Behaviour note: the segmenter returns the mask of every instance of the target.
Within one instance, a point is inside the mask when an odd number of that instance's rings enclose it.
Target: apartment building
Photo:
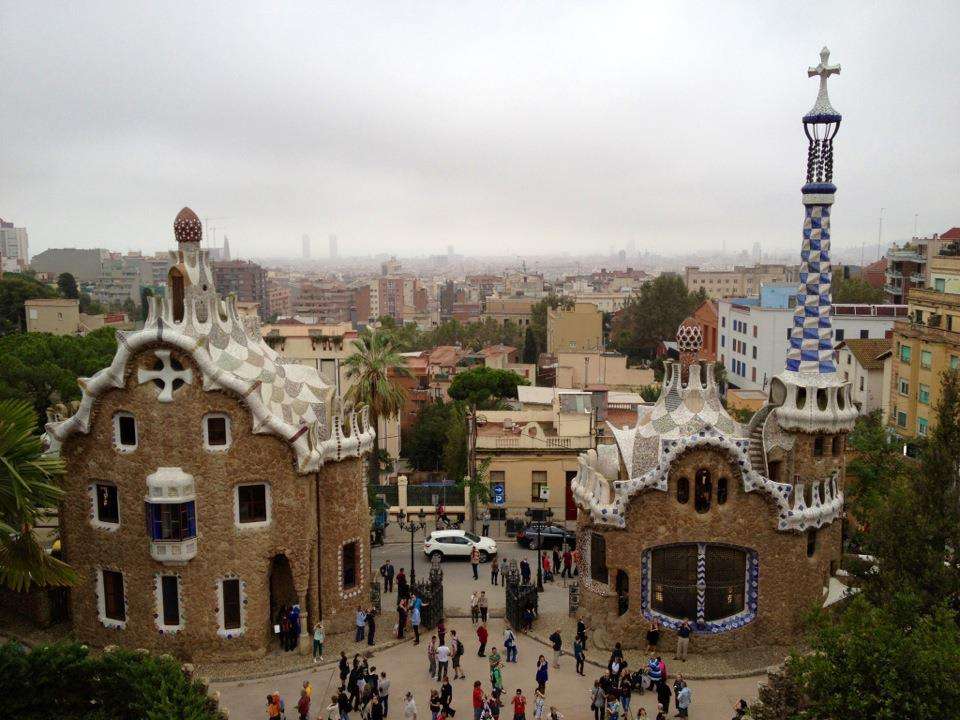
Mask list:
[[[230,260],[213,263],[214,282],[219,292],[225,296],[232,294],[240,301],[259,303],[261,320],[265,321],[270,318],[271,311],[269,303],[267,280],[267,271],[259,265],[253,262],[238,260]]]
[[[539,302],[539,298],[533,297],[511,297],[493,296],[486,299],[483,319],[491,318],[503,325],[508,319],[525,329],[530,323],[533,307]]]
[[[291,291],[289,287],[271,281],[268,285],[268,301],[270,308],[271,314],[280,317],[286,317],[293,314],[293,307],[291,297]]]
[[[696,292],[703,288],[710,299],[751,296],[759,292],[762,285],[768,283],[784,282],[791,279],[791,269],[782,264],[760,264],[752,266],[736,266],[732,269],[704,269],[689,265],[685,269],[685,282],[689,291]]]
[[[939,257],[942,249],[955,243],[960,239],[960,228],[954,227],[941,234],[934,234],[929,237],[914,237],[902,247],[894,246],[886,254],[886,267],[884,287],[888,302],[905,303],[907,293],[912,289],[934,288],[931,275],[931,262]]]
[[[28,238],[26,227],[15,227],[15,223],[0,219],[0,256],[3,260],[4,267],[20,272],[26,269],[30,262]]]
[[[603,314],[593,303],[575,302],[571,309],[557,308],[547,310],[547,352],[554,354],[560,352],[591,352],[603,350]]]
[[[762,287],[759,296],[722,299],[718,301],[719,330],[719,358],[727,372],[727,381],[734,387],[742,389],[767,390],[769,381],[784,368],[788,347],[787,343],[793,323],[797,286],[792,284],[773,284]],[[833,304],[831,310],[835,344],[848,339],[882,339],[892,332],[895,320],[906,317],[908,307],[901,305]]]
[[[294,312],[298,315],[313,317],[318,324],[334,324],[351,321],[355,310],[354,293],[344,284],[337,280],[314,280],[300,282],[296,300],[292,303]]]
[[[152,277],[144,274],[144,268],[142,263],[125,261],[122,257],[116,257],[105,262],[93,286],[92,296],[94,300],[110,307],[120,307],[129,300],[139,304],[141,297],[141,288],[147,285],[152,285]]]
[[[943,287],[942,291],[931,289],[911,289],[908,294],[908,315],[897,322],[894,331],[889,382],[889,425],[901,437],[908,441],[912,438],[926,436],[935,420],[935,408],[940,398],[941,374],[948,369],[960,369],[960,239],[942,247],[938,255],[931,257],[931,281],[934,287]]]
[[[884,382],[884,362],[889,353],[893,342],[891,338],[877,339],[850,339],[837,343],[837,369],[851,385],[851,399],[864,415],[883,408]]]
[[[522,297],[541,298],[545,296],[545,283],[543,275],[539,273],[517,272],[506,274],[504,281],[504,295],[511,297]]]

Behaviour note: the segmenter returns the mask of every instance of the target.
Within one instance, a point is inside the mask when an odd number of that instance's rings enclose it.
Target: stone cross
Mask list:
[[[839,74],[841,70],[841,65],[829,65],[829,59],[830,51],[826,46],[820,51],[820,62],[818,66],[808,68],[808,77],[819,76],[820,80],[820,86],[817,101],[814,107],[822,107],[826,108],[830,107],[827,89],[827,81],[830,75]]]
[[[190,368],[183,370],[177,370],[173,367],[169,350],[162,349],[155,351],[155,355],[162,363],[163,367],[159,370],[146,370],[142,368],[138,369],[138,384],[156,380],[162,382],[163,386],[157,397],[160,402],[173,402],[174,381],[178,380],[191,385],[193,376]]]

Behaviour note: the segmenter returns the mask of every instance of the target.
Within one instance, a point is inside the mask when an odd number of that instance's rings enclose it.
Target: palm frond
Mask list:
[[[17,592],[25,592],[34,587],[45,587],[68,586],[74,584],[77,578],[76,574],[70,566],[48,554],[32,532],[26,532],[12,536],[0,537],[0,585]]]

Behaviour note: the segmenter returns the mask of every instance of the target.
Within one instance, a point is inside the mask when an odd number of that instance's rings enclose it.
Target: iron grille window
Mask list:
[[[687,544],[654,549],[651,553],[651,574],[652,578],[651,605],[654,610],[675,618],[695,619],[697,615],[697,562],[698,552],[696,544]]]
[[[196,537],[195,502],[191,502],[173,504],[165,503],[146,503],[147,533],[153,541],[180,541]]]
[[[96,484],[96,492],[97,518],[100,522],[118,524],[119,520],[118,493],[117,487],[113,485],[101,484]]]
[[[226,579],[222,581],[222,595],[223,609],[224,629],[228,630],[233,629],[239,629],[241,626],[241,612],[240,583],[239,579]]]
[[[103,570],[102,574],[104,597],[104,613],[106,617],[113,620],[126,621],[125,609],[123,576],[122,573],[117,571]]]
[[[179,600],[178,587],[178,580],[176,576],[165,575],[161,577],[161,587],[163,618],[163,624],[169,626],[176,626],[180,624]]]
[[[744,551],[734,548],[707,544],[705,579],[706,584],[704,617],[707,621],[725,618],[738,613],[744,609],[745,589],[746,555]]]
[[[355,587],[357,583],[357,559],[358,549],[356,541],[345,544],[342,548],[342,577],[344,590]]]
[[[601,533],[591,532],[590,561],[591,578],[595,581],[603,583],[608,583],[609,579],[606,554],[606,545],[604,536]]]
[[[263,522],[267,521],[266,496],[266,486],[262,484],[237,486],[238,498],[238,519],[240,523]]]

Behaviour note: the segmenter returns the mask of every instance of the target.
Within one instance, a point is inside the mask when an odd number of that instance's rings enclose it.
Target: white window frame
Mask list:
[[[235,486],[233,491],[234,505],[234,515],[235,527],[240,530],[255,530],[267,528],[272,524],[272,488],[269,482],[261,482],[241,483]],[[265,485],[265,496],[266,520],[262,521],[248,522],[241,523],[239,517],[239,487],[259,486],[257,485]]]
[[[97,480],[91,483],[88,487],[88,494],[90,499],[91,507],[90,522],[93,527],[112,532],[118,530],[122,521],[122,514],[120,509],[119,492],[119,487],[114,483]],[[97,485],[108,485],[117,488],[118,498],[117,504],[118,508],[118,522],[114,523],[100,520],[98,516],[98,502]]]
[[[155,625],[161,634],[175,634],[183,629],[185,620],[184,615],[182,578],[179,573],[163,573],[159,572],[155,574],[155,588],[156,610]],[[168,625],[164,623],[163,589],[162,577],[175,577],[177,580],[177,600],[179,615],[179,624],[175,625]]]
[[[229,574],[216,580],[214,584],[216,593],[216,604],[217,610],[218,628],[217,632],[218,636],[224,639],[234,639],[243,636],[246,630],[246,585],[244,581],[235,574]],[[230,580],[239,580],[240,612],[240,628],[225,629],[224,610],[223,582]]]
[[[901,396],[909,396],[909,380],[902,378],[898,378],[898,391]]]
[[[232,444],[232,433],[230,416],[226,413],[209,413],[203,416],[202,423],[202,429],[204,449],[210,452],[223,452],[228,450]],[[208,426],[208,420],[212,418],[224,418],[226,425],[226,444],[222,445],[211,445],[209,441]]]
[[[120,453],[130,453],[136,451],[139,446],[140,433],[138,424],[134,414],[127,411],[117,411],[113,417],[114,446]],[[120,417],[129,417],[133,420],[136,439],[134,445],[122,445],[120,439]]]
[[[127,581],[122,571],[115,567],[97,566],[95,579],[98,611],[98,618],[100,622],[104,627],[112,629],[125,629],[127,624],[127,620],[117,620],[106,616],[105,600],[104,571],[117,572],[121,575],[123,582],[124,598],[124,614],[125,618],[129,619],[129,607],[127,591],[128,585]]]

